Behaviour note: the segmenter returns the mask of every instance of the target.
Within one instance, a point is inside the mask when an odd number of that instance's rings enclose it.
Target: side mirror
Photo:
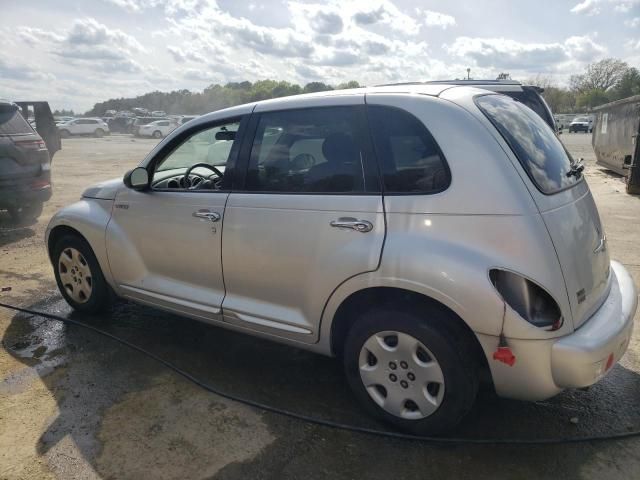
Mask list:
[[[149,187],[149,174],[146,168],[142,167],[138,167],[132,170],[131,170],[125,174],[123,181],[125,185],[129,188],[140,191],[145,190]]]

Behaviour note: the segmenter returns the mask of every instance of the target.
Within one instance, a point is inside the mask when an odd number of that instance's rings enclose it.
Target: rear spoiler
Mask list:
[[[54,154],[61,149],[61,141],[59,132],[56,126],[55,121],[48,102],[44,101],[19,101],[14,103],[19,106],[23,117],[28,121],[29,115],[29,110],[33,111],[36,127],[35,129],[45,142],[51,159],[53,159]]]

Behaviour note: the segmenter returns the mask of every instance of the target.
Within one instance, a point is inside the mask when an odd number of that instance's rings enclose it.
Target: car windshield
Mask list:
[[[13,105],[8,107],[0,107],[0,135],[22,135],[31,134],[34,132],[32,128],[19,112]]]
[[[521,103],[503,95],[483,95],[476,98],[476,104],[497,129],[508,144],[529,176],[540,191],[546,194],[551,194],[569,187],[581,180],[583,176],[567,175],[571,170],[573,160],[553,131],[537,114]]]
[[[589,118],[585,117],[579,117],[574,120],[574,122],[588,122],[589,120]]]

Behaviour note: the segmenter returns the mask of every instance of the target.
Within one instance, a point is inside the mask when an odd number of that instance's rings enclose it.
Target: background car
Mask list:
[[[97,137],[101,137],[111,132],[110,131],[109,125],[99,118],[78,118],[59,125],[58,127],[62,138],[68,138],[73,135],[91,135]]]
[[[160,120],[167,120],[165,119],[159,119],[156,117],[144,116],[146,117],[137,117],[133,122],[130,127],[130,131],[129,132],[136,136],[140,135],[139,131],[141,126],[152,124],[150,123],[156,122]]]
[[[151,116],[156,117],[165,117],[166,115],[165,111],[152,111],[151,114]]]
[[[50,169],[50,155],[44,140],[24,118],[17,104],[6,101],[0,100],[0,209],[8,211],[12,218],[16,221],[35,219],[42,213],[43,203],[51,198]]]
[[[176,128],[176,124],[168,120],[158,120],[145,125],[140,126],[138,130],[138,135],[145,137],[162,138],[167,135]]]
[[[581,116],[574,119],[569,125],[568,129],[569,133],[582,132],[591,133],[593,128],[593,118],[585,116]]]

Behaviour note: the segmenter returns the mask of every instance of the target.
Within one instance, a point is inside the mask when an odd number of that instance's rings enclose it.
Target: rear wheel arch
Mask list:
[[[330,331],[330,344],[332,354],[342,358],[344,344],[351,328],[357,321],[359,316],[366,311],[378,308],[392,308],[398,310],[427,313],[431,310],[436,310],[446,313],[446,317],[452,320],[442,327],[455,335],[462,335],[468,345],[480,371],[482,380],[491,382],[491,376],[486,356],[478,339],[475,334],[463,319],[447,306],[435,299],[421,293],[405,289],[392,287],[370,287],[354,292],[341,302],[333,318]]]

